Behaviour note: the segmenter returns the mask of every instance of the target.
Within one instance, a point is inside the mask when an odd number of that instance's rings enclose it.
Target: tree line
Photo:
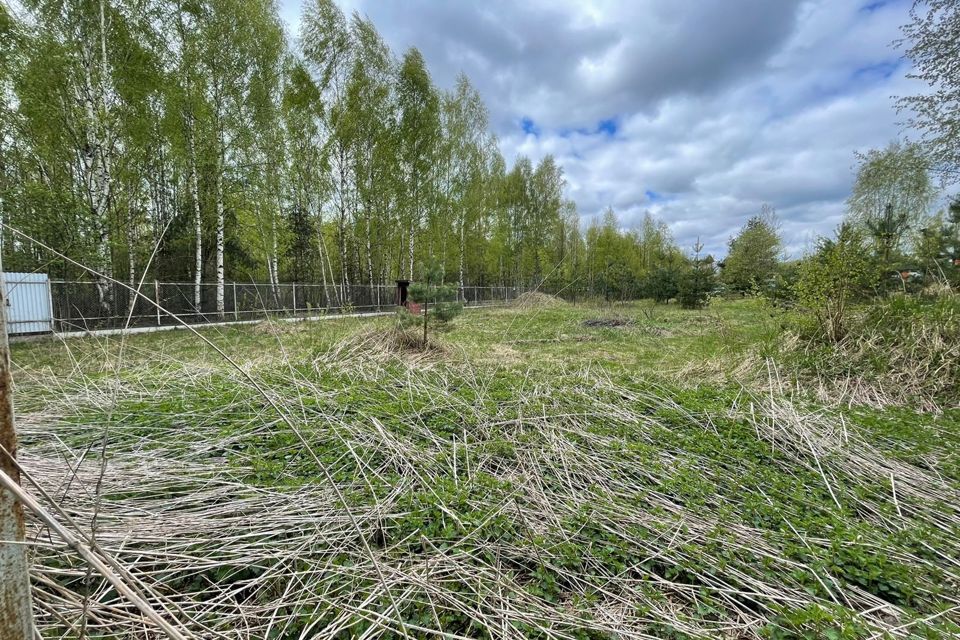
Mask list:
[[[550,155],[535,163],[521,155],[508,167],[479,93],[462,74],[449,91],[436,88],[421,54],[413,47],[397,58],[366,16],[344,14],[332,0],[307,1],[296,38],[288,38],[272,0],[24,0],[16,11],[0,4],[0,215],[7,227],[0,236],[6,270],[45,271],[61,279],[90,279],[88,272],[24,239],[26,235],[94,269],[101,304],[109,307],[112,277],[134,286],[142,278],[192,283],[195,307],[223,313],[225,281],[322,283],[327,299],[348,307],[359,288],[418,278],[438,265],[443,281],[463,286],[541,287],[570,297],[594,295],[610,301],[644,297],[701,305],[709,293],[791,287],[799,264],[782,260],[783,245],[772,207],[759,211],[732,240],[722,262],[700,254],[700,246],[679,248],[666,225],[648,214],[635,229],[624,230],[611,209],[583,230],[575,204],[564,197],[564,171]],[[956,206],[928,215],[937,195],[930,172],[956,176],[958,81],[952,48],[957,9],[951,2],[918,0],[904,39],[919,76],[940,90],[901,101],[926,139],[863,154],[848,211],[860,244],[884,270],[949,270],[960,257],[960,213]]]
[[[413,48],[396,57],[366,16],[344,14],[332,0],[311,0],[304,8],[299,35],[288,39],[272,0],[24,0],[21,13],[0,5],[0,213],[5,224],[95,270],[102,305],[109,303],[111,277],[134,285],[145,274],[160,280],[193,282],[194,304],[223,312],[225,281],[322,283],[335,301],[348,305],[354,288],[419,277],[426,261],[439,262],[447,281],[465,285],[529,286],[570,277],[582,242],[575,205],[565,199],[563,170],[550,155],[535,164],[523,156],[508,166],[490,129],[487,109],[469,79],[461,75],[449,92],[435,87],[420,51]],[[42,270],[64,279],[89,279],[85,270],[53,257],[11,230],[3,233],[3,258],[7,270]],[[215,300],[205,300],[204,282],[216,282]]]

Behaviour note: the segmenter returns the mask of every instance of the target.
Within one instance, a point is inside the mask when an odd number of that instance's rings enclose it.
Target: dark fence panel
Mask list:
[[[172,283],[144,282],[138,296],[122,285],[110,283],[101,291],[97,283],[88,281],[50,281],[54,323],[56,331],[73,331],[171,325],[180,324],[171,314],[188,323],[196,324],[264,319],[269,316],[290,317],[308,317],[317,315],[376,312],[394,310],[396,290],[394,285],[334,285],[285,283],[274,286],[269,284],[228,282],[223,286],[223,313],[218,312],[216,284],[204,283],[200,284],[200,304],[195,304],[195,283]],[[503,304],[513,300],[519,293],[518,288],[466,286],[460,292],[462,302],[468,306]],[[165,311],[159,311],[155,305],[160,305]]]

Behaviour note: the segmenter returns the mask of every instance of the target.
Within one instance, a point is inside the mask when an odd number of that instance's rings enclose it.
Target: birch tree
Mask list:
[[[860,162],[852,193],[848,201],[851,216],[873,239],[878,254],[885,262],[889,262],[893,254],[902,248],[902,242],[908,230],[915,227],[927,214],[936,194],[929,172],[929,161],[918,144],[893,142],[882,150],[873,150],[857,156]]]
[[[906,46],[905,54],[914,65],[914,70],[909,76],[923,81],[932,89],[912,96],[901,97],[898,108],[911,113],[910,125],[922,132],[924,147],[934,166],[948,182],[960,181],[960,65],[956,64],[960,56],[960,7],[955,0],[915,0],[910,16],[911,21],[903,27],[904,39],[899,43]]]
[[[416,240],[427,212],[436,203],[435,161],[440,134],[439,99],[431,80],[421,53],[415,48],[409,50],[403,57],[398,77],[398,103],[400,114],[398,136],[400,164],[403,183],[403,201],[401,207],[404,211],[407,240],[407,259],[405,277],[413,280]]]

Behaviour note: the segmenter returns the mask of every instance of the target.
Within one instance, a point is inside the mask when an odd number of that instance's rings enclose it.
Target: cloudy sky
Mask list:
[[[397,54],[414,45],[422,51],[437,85],[447,89],[462,69],[473,81],[489,106],[494,127],[508,161],[522,153],[535,160],[551,152],[566,169],[568,195],[576,201],[585,221],[612,206],[624,227],[635,225],[647,210],[668,223],[681,246],[689,247],[699,236],[709,251],[723,255],[727,239],[766,202],[776,207],[790,254],[800,255],[816,235],[830,232],[841,219],[853,178],[854,152],[880,147],[902,133],[893,97],[923,90],[905,76],[910,66],[892,45],[908,15],[910,0],[340,0],[344,9],[368,15]],[[295,33],[302,0],[281,0],[282,13]]]

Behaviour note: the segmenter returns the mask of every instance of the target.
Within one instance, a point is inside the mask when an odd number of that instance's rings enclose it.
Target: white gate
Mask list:
[[[9,272],[2,274],[5,285],[7,309],[7,331],[9,335],[15,335],[39,333],[48,333],[53,331],[51,294],[48,274]]]

